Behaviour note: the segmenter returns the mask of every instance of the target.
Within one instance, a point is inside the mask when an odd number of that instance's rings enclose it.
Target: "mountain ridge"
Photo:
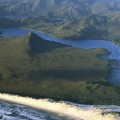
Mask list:
[[[57,17],[68,18],[76,18],[80,16],[80,15],[84,15],[95,14],[104,15],[110,12],[115,12],[120,10],[120,3],[118,0],[116,1],[110,0],[109,2],[106,0],[107,1],[93,0],[58,0],[25,0],[17,1],[19,0],[14,0],[8,1],[10,0],[3,1],[1,0],[0,9],[2,11],[1,14],[3,13],[4,14],[29,15],[36,14],[39,16],[47,16],[53,18]]]

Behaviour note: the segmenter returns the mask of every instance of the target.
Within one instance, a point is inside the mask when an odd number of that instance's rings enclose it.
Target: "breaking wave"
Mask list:
[[[69,102],[64,101],[56,102],[50,99],[36,99],[28,97],[23,97],[15,95],[5,94],[0,94],[0,100],[14,103],[23,105],[40,110],[42,110],[46,113],[49,113],[51,115],[56,116],[56,119],[54,116],[53,120],[56,120],[58,118],[62,118],[57,120],[64,120],[62,119],[71,120],[120,120],[120,116],[117,114],[120,113],[120,106],[110,106],[96,105],[98,106],[92,105],[82,105]],[[17,111],[13,113],[17,115]],[[1,115],[1,110],[0,113]],[[44,116],[43,113],[42,115]],[[32,118],[30,119],[32,120]],[[42,118],[41,120],[43,120]],[[40,119],[40,116],[39,117]]]

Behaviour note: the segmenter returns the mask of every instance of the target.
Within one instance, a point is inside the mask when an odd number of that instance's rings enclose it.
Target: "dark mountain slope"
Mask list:
[[[29,44],[30,44],[30,48],[29,53],[30,55],[34,55],[39,53],[43,53],[50,52],[58,48],[70,47],[67,45],[62,44],[52,41],[50,41],[44,40],[38,36],[34,33],[30,33]]]

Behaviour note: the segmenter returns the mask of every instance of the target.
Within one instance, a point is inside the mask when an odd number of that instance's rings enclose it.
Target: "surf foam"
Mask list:
[[[10,102],[24,105],[34,108],[46,111],[51,113],[55,115],[66,117],[66,119],[79,120],[120,120],[120,117],[117,115],[110,113],[104,114],[107,112],[108,112],[106,108],[102,106],[101,108],[96,106],[97,107],[90,105],[83,105],[66,102],[63,101],[59,102],[50,101],[49,99],[36,99],[28,97],[23,97],[15,95],[5,94],[1,94],[0,92],[0,100]],[[109,110],[109,112],[113,112],[111,111]]]

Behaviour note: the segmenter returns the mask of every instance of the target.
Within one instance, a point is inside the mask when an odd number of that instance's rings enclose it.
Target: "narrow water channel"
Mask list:
[[[14,28],[10,29],[6,29],[2,30],[3,32],[0,36],[8,37],[13,36],[23,36],[29,33],[29,32],[33,32],[37,34],[39,36],[46,40],[59,42],[63,44],[71,45],[75,47],[77,47],[83,49],[89,49],[98,48],[102,48],[109,49],[107,50],[111,53],[108,57],[107,55],[107,59],[112,60],[110,64],[110,69],[111,67],[107,80],[112,83],[115,84],[120,85],[120,47],[109,41],[105,40],[82,40],[78,41],[77,39],[77,41],[73,40],[65,40],[59,39],[49,34],[44,33],[36,30],[30,29],[17,28]]]

